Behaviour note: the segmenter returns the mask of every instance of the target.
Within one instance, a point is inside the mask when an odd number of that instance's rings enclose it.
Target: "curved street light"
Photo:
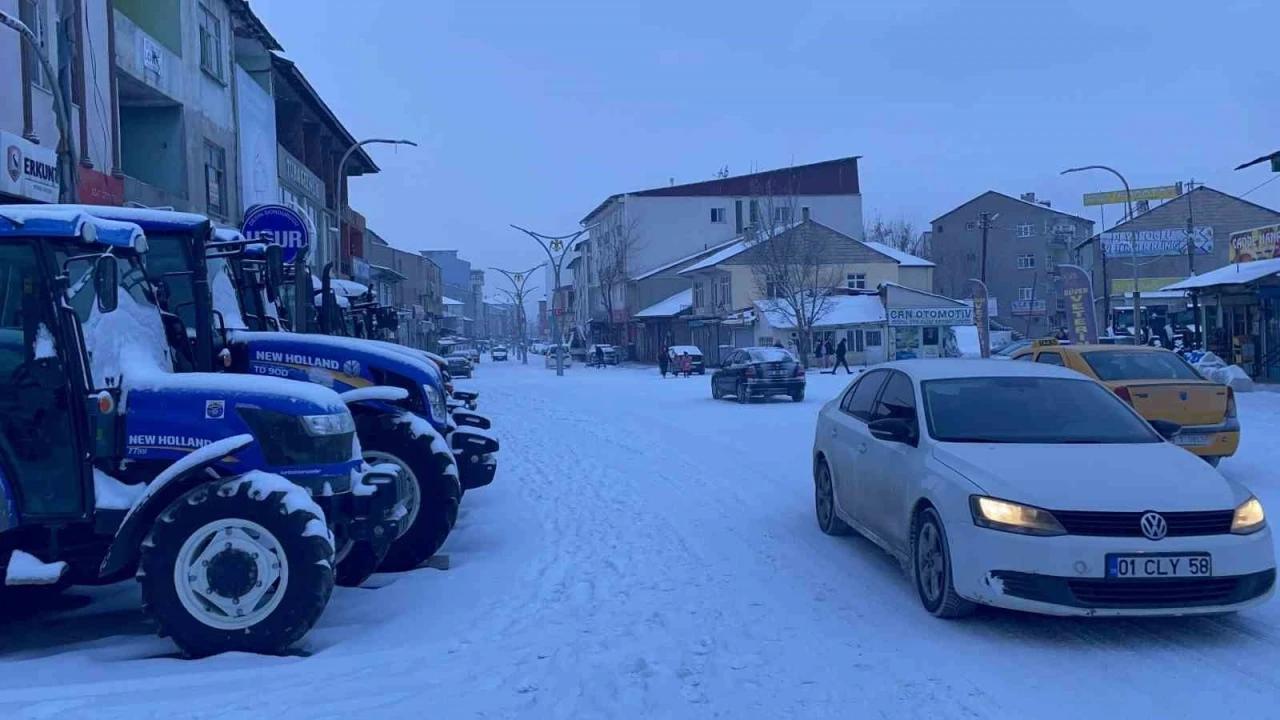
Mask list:
[[[373,144],[405,145],[414,147],[418,146],[416,142],[404,139],[371,138],[354,143],[343,154],[338,167],[338,195],[337,202],[339,213],[339,228],[341,228],[345,219],[345,210],[349,208],[346,196],[347,184],[344,169],[349,158],[355,151],[364,146]]]
[[[1137,251],[1136,232],[1130,242],[1132,255],[1133,277],[1133,294],[1134,336],[1136,342],[1141,342],[1142,332],[1142,323],[1140,311],[1139,270]],[[1129,221],[1134,220],[1130,187],[1124,176],[1118,171],[1108,166],[1102,165],[1089,165],[1065,169],[1059,174],[1064,175],[1089,170],[1100,170],[1109,172],[1117,177],[1121,182],[1125,191],[1127,216]],[[1103,248],[1103,262],[1106,262],[1107,254]],[[1110,297],[1110,288],[1104,288],[1104,292]]]
[[[543,248],[549,259],[553,272],[555,286],[552,290],[552,338],[555,343],[557,376],[563,376],[563,347],[559,336],[558,317],[555,313],[556,300],[561,284],[561,274],[564,259],[570,251],[577,239],[591,230],[595,225],[590,226],[569,234],[560,236],[547,236],[512,224],[511,227],[530,236]]]
[[[542,263],[527,270],[514,272],[495,267],[489,268],[504,275],[512,284],[514,291],[501,290],[511,296],[516,307],[516,312],[520,335],[520,346],[519,350],[523,364],[527,364],[526,327],[524,301],[526,290],[525,286],[529,279],[531,274],[540,268],[545,267],[546,263]]]

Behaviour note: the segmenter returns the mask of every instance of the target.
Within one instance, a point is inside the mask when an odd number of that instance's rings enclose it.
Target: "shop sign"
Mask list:
[[[1229,257],[1229,263],[1235,263],[1266,259],[1272,259],[1277,257],[1277,248],[1280,244],[1280,224],[1276,224],[1230,234],[1229,241],[1230,246]]]
[[[1134,243],[1136,242],[1136,255],[1143,257],[1170,256],[1185,256],[1187,252],[1187,231],[1182,226],[1161,229],[1130,231],[1113,231],[1101,233],[1100,237],[1104,251],[1109,258],[1132,257],[1135,253]],[[1196,255],[1212,255],[1214,248],[1214,232],[1212,226],[1200,226],[1194,228],[1192,238]]]
[[[1045,315],[1047,310],[1047,304],[1045,300],[1042,299],[1038,300],[1016,300],[1011,303],[1011,313],[1015,316],[1034,316]]]
[[[0,144],[3,148],[5,167],[0,177],[0,192],[42,202],[54,203],[58,201],[60,188],[56,151],[52,148],[35,144],[19,136],[6,132],[0,132]]]
[[[280,179],[292,185],[305,195],[317,201],[318,206],[325,206],[326,195],[324,182],[301,162],[289,153],[283,146],[279,145],[277,149],[278,165]]]
[[[1093,284],[1088,274],[1077,265],[1058,265],[1060,277],[1060,287],[1069,319],[1069,331],[1071,340],[1075,343],[1096,343],[1098,336],[1097,318],[1094,302]]]
[[[1130,189],[1129,193],[1124,190],[1118,190],[1083,194],[1083,206],[1094,206],[1112,204],[1124,204],[1130,200],[1135,203],[1142,201],[1161,200],[1176,198],[1182,194],[1182,182],[1172,185]]]
[[[974,311],[973,307],[966,305],[957,306],[916,308],[886,308],[886,316],[888,325],[892,327],[969,325],[973,325]]]
[[[241,231],[246,238],[279,245],[283,248],[283,260],[285,264],[292,264],[299,252],[310,245],[309,231],[305,219],[294,209],[279,204],[265,204],[252,207],[246,212]]]

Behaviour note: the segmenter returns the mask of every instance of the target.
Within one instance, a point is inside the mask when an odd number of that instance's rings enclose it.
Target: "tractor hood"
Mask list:
[[[349,491],[351,471],[359,467],[360,460],[350,413],[336,392],[321,386],[272,378],[220,373],[124,373],[120,409],[125,428],[125,460],[170,462],[215,442],[241,434],[252,434],[255,442],[222,460],[220,467],[229,474],[260,469],[289,477],[319,495]],[[304,416],[331,416],[312,427],[307,425]]]
[[[433,424],[441,427],[448,422],[442,396],[443,382],[440,373],[425,357],[416,357],[376,341],[314,334],[277,332],[234,331],[230,333],[233,366],[239,371],[261,376],[284,378],[312,383],[340,392],[377,385],[397,386],[409,391],[408,409],[430,417]]]

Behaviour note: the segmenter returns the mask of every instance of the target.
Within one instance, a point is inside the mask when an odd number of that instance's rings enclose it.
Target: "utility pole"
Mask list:
[[[1187,186],[1188,213],[1186,229],[1187,235],[1187,254],[1189,273],[1189,277],[1195,276],[1195,255],[1196,249],[1195,244],[1193,206],[1191,194],[1196,188],[1196,181],[1192,177]],[[1193,316],[1195,320],[1195,327],[1193,333],[1193,343],[1196,348],[1202,348],[1202,323],[1200,314],[1199,293],[1193,291],[1192,296]]]
[[[524,308],[525,296],[528,291],[525,286],[532,273],[539,269],[545,267],[546,263],[542,263],[527,270],[515,272],[493,267],[491,269],[502,274],[512,283],[513,291],[508,291],[504,288],[499,289],[511,297],[516,306],[516,312],[520,330],[520,353],[523,364],[527,364],[526,337],[526,324],[524,320]]]
[[[979,220],[981,231],[980,266],[979,278],[985,285],[987,278],[988,232],[991,226],[991,218],[989,213],[984,211],[980,213]]]
[[[561,274],[564,260],[578,239],[596,226],[594,225],[563,236],[546,236],[512,224],[511,227],[530,236],[543,248],[549,259],[549,263],[553,271],[553,281],[555,286],[552,290],[553,313],[552,318],[552,338],[555,343],[557,376],[563,376],[563,344],[559,335],[559,327],[558,317],[555,313],[556,300],[561,286]]]

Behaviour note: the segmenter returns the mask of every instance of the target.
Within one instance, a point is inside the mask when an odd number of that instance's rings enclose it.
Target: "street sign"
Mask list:
[[[1121,190],[1083,194],[1083,206],[1092,206],[1112,204],[1125,204],[1128,198],[1134,202],[1171,199],[1182,195],[1182,183],[1177,183],[1173,185],[1131,189],[1127,198],[1125,190]]]
[[[287,206],[276,204],[263,204],[252,207],[246,212],[241,231],[245,238],[282,246],[283,262],[290,265],[302,249],[308,247],[310,242],[310,235],[305,218],[295,210]]]

